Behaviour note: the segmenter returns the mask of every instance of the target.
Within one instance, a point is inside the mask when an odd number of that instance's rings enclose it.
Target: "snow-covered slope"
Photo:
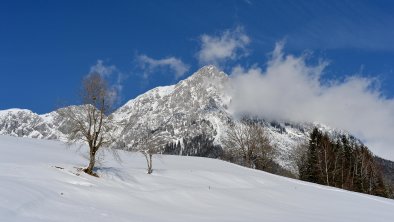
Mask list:
[[[154,159],[154,171],[152,175],[145,174],[145,160],[138,154],[121,151],[122,164],[117,163],[109,156],[97,170],[100,178],[93,177],[79,172],[77,168],[85,166],[87,162],[83,157],[84,148],[78,152],[74,147],[68,148],[62,142],[0,136],[0,221],[30,221],[142,221],[146,222],[153,221],[227,221],[297,221],[304,222],[329,221],[388,222],[394,218],[394,200],[346,191],[286,178],[259,171],[249,169],[218,160],[205,158],[177,156],[162,156]]]
[[[115,145],[123,144],[125,149],[142,127],[154,128],[161,126],[162,133],[168,142],[180,142],[182,148],[178,154],[192,155],[198,152],[194,146],[185,147],[183,141],[195,138],[207,138],[213,140],[214,145],[221,145],[221,139],[226,129],[234,119],[228,108],[231,102],[231,98],[226,92],[226,87],[228,80],[228,76],[213,66],[205,66],[186,79],[181,81],[175,85],[155,88],[129,101],[112,114],[117,123],[116,132],[121,141]],[[53,139],[61,140],[67,130],[67,124],[59,118],[55,112],[42,115],[38,115],[28,110],[12,110],[0,111],[0,134],[34,138]],[[288,123],[277,121],[267,121],[261,120],[265,126],[273,144],[277,146],[280,152],[277,161],[283,166],[288,168],[287,153],[299,143],[306,140],[313,127],[317,126],[326,131],[334,133],[330,128],[310,123]]]

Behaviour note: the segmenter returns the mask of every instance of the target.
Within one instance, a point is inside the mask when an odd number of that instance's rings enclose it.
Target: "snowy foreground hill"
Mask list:
[[[144,158],[137,154],[123,151],[119,153],[123,162],[120,164],[109,157],[96,169],[101,178],[92,177],[78,171],[78,167],[84,167],[87,162],[84,157],[85,149],[69,148],[61,142],[4,136],[0,136],[0,221],[156,221],[298,221],[302,222],[331,221],[367,221],[392,221],[394,217],[394,200],[356,193],[286,178],[255,170],[249,169],[215,159],[179,156],[162,156],[154,159],[154,171],[152,175],[146,174]]]

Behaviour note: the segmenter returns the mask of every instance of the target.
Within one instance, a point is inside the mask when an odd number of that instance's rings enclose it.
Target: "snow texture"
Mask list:
[[[199,222],[210,221],[214,222],[227,221],[297,221],[302,222],[331,221],[386,222],[394,219],[394,200],[346,191],[334,188],[286,178],[259,171],[246,168],[218,160],[198,157],[172,156],[158,156],[154,158],[154,171],[152,175],[146,174],[144,157],[136,153],[121,151],[122,164],[115,161],[110,156],[96,169],[101,178],[93,177],[80,172],[78,168],[84,167],[87,162],[83,155],[87,148],[66,147],[62,142],[5,136],[0,136],[0,221],[12,222],[35,221],[145,221],[194,221]]]

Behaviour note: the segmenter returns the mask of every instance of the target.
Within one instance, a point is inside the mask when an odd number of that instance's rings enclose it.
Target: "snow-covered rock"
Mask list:
[[[6,110],[0,111],[0,134],[5,135],[9,135],[21,137],[37,138],[46,139],[58,139],[57,129],[52,125],[53,120],[49,120],[51,114],[48,114],[41,116],[29,110],[23,109],[10,109]]]

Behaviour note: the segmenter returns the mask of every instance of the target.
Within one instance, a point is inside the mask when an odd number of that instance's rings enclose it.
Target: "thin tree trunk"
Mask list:
[[[338,158],[337,154],[334,154],[335,156],[334,168],[332,176],[332,181],[334,182],[334,186],[337,187],[336,172],[337,174],[337,164]]]
[[[151,174],[153,172],[152,165],[152,154],[149,154],[149,163],[148,170],[148,174]]]
[[[324,151],[325,165],[326,180],[326,182],[328,186],[330,185],[329,182],[328,168],[327,157],[327,153],[326,148]]]
[[[150,154],[146,151],[143,152],[143,153],[145,157],[147,164],[147,174],[151,174],[153,172],[152,167],[152,154]]]
[[[342,157],[341,175],[341,187],[343,190],[344,186],[344,162],[343,164],[344,161]]]

